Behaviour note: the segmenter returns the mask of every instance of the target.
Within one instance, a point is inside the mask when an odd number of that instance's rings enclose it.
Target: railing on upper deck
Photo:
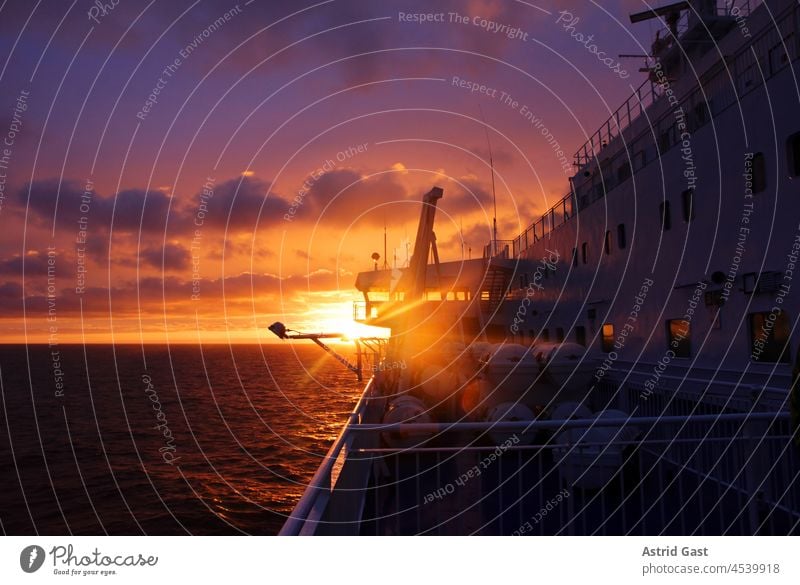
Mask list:
[[[638,118],[644,110],[654,103],[661,95],[661,87],[649,77],[631,95],[574,154],[574,165],[580,168],[589,163],[599,156],[600,151],[607,146]],[[745,0],[737,2],[723,1],[717,2],[717,16],[749,16],[753,7],[761,3],[761,0]],[[683,35],[688,27],[689,19],[695,14],[691,11],[682,11],[677,27],[679,37]],[[667,28],[662,28],[657,35],[664,43],[673,40],[671,31]]]
[[[574,154],[574,164],[579,169],[600,158],[601,151],[605,148],[634,122],[645,110],[659,99],[663,93],[661,86],[647,78],[633,93]],[[512,252],[514,257],[519,257],[525,250],[577,214],[586,205],[602,197],[603,193],[583,194],[578,202],[574,192],[567,195],[513,240]],[[717,11],[719,16],[748,17],[754,8],[761,4],[763,0],[744,0],[737,2],[718,2]],[[604,177],[602,183],[594,187],[603,191],[613,186],[613,177]],[[688,112],[694,112],[688,102],[683,108]],[[658,126],[658,121],[650,120],[654,128]],[[721,101],[714,106],[719,108],[724,106]],[[680,35],[682,26],[679,21],[678,29]],[[683,20],[688,18],[685,11]],[[749,51],[745,51],[745,56],[749,56]],[[694,101],[688,100],[692,104],[697,105]],[[728,71],[722,71],[726,76]],[[696,91],[701,93],[701,87]]]
[[[513,257],[519,257],[523,251],[536,242],[543,238],[548,234],[564,224],[577,213],[578,207],[573,193],[569,193],[560,200],[536,221],[516,238],[512,241]]]
[[[491,240],[485,247],[484,245],[483,254],[483,258],[498,258],[496,257],[507,259],[510,257],[510,248],[512,244],[513,240]]]
[[[660,97],[659,85],[648,78],[632,94],[600,127],[574,154],[574,166],[581,168],[595,159],[603,148],[607,146],[618,136],[651,105]]]

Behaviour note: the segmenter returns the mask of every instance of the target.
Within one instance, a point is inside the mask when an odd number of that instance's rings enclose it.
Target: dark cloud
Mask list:
[[[98,316],[107,315],[112,312],[116,315],[132,315],[142,311],[159,312],[169,307],[171,312],[178,304],[218,311],[221,304],[252,305],[254,299],[267,297],[272,302],[281,299],[290,300],[300,293],[323,292],[345,288],[349,289],[354,276],[350,273],[327,270],[317,270],[307,274],[293,274],[282,276],[265,273],[244,273],[217,279],[200,279],[200,302],[191,300],[193,289],[191,279],[171,275],[162,277],[149,276],[133,282],[122,283],[109,287],[86,287],[83,294],[77,295],[74,288],[60,288],[52,301],[59,317]],[[48,310],[48,299],[44,293],[25,295],[23,287],[18,282],[8,281],[0,285],[0,318],[22,317],[22,305],[24,297],[26,316],[31,317],[46,315]],[[33,288],[26,285],[26,290]]]
[[[21,284],[14,282],[6,282],[0,285],[0,299],[12,299],[21,300],[23,296],[24,290]]]
[[[32,182],[17,192],[16,205],[28,210],[30,217],[41,226],[51,228],[55,222],[56,228],[77,232],[80,220],[85,217],[85,224],[92,233],[106,234],[110,232],[135,233],[143,232],[152,233],[163,232],[170,209],[170,197],[161,191],[148,191],[140,189],[123,190],[113,197],[104,197],[97,193],[92,184],[82,184],[73,180],[44,179]],[[179,226],[183,227],[188,224],[178,212],[176,219]]]
[[[493,198],[490,187],[475,179],[454,179],[447,182],[445,195],[442,200],[442,209],[447,210],[455,216],[462,214],[468,214],[479,211],[491,216],[493,212]]]
[[[168,243],[161,247],[145,249],[140,253],[140,257],[147,263],[157,268],[172,271],[185,270],[190,266],[191,258],[191,254],[189,250],[180,244],[174,243]]]
[[[214,187],[213,197],[204,199],[201,192],[194,197],[194,203],[183,209],[184,220],[191,223],[203,212],[202,225],[216,229],[235,232],[254,232],[257,227],[271,225],[281,222],[290,205],[290,203],[270,191],[270,183],[256,177],[241,177],[228,180]],[[206,209],[201,207],[205,201]]]
[[[15,255],[9,258],[4,259],[0,259],[0,275],[7,276],[22,276],[23,272],[27,275],[42,275],[47,273],[47,251],[32,251],[24,256],[20,255]]]
[[[339,169],[324,174],[314,181],[300,208],[299,217],[304,217],[317,222],[323,226],[347,227],[356,222],[365,222],[375,226],[383,226],[388,217],[395,223],[411,220],[419,215],[419,203],[421,196],[409,195],[404,187],[398,182],[393,174],[385,173],[362,175],[353,169]]]
[[[255,177],[242,177],[225,181],[215,187],[213,197],[202,200],[199,192],[189,201],[182,201],[157,190],[131,189],[123,190],[113,196],[104,196],[76,181],[51,179],[36,181],[19,190],[16,196],[16,206],[28,210],[30,218],[42,227],[52,228],[54,219],[57,228],[77,233],[79,220],[85,216],[90,233],[102,236],[109,234],[161,234],[190,236],[198,226],[214,230],[229,230],[235,233],[248,231],[252,233],[257,226],[272,225],[282,221],[290,203],[269,191],[269,183]]]

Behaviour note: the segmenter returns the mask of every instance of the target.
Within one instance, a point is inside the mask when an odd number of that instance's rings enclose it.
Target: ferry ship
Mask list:
[[[438,187],[425,194],[412,257],[407,268],[360,272],[354,285],[364,298],[353,307],[355,320],[391,329],[387,342],[372,340],[351,369],[372,371],[360,400],[280,533],[285,534],[391,535],[798,534],[800,517],[797,365],[800,273],[794,273],[800,251],[800,94],[797,77],[800,7],[795,1],[725,2],[690,0],[630,15],[632,23],[659,18],[666,26],[655,38],[644,82],[577,151],[566,196],[512,240],[490,240],[480,258],[440,263],[433,229],[438,200],[447,195]],[[282,338],[310,338],[326,348],[317,335],[294,335],[278,322],[271,329]]]

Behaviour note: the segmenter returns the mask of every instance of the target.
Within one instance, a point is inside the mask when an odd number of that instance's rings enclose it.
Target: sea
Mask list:
[[[262,345],[57,345],[0,345],[0,530],[6,535],[177,535],[276,534],[303,492],[358,399],[363,386],[352,373],[315,346],[266,344]],[[345,355],[353,350],[342,345]]]

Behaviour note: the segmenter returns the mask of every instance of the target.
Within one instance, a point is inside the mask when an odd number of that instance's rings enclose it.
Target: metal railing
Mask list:
[[[529,247],[565,223],[577,214],[578,208],[575,197],[573,193],[568,193],[547,211],[536,221],[516,238],[512,242],[513,258],[518,257]]]
[[[642,113],[660,97],[662,93],[659,89],[659,85],[648,78],[632,94],[599,128],[574,154],[574,165],[580,169],[594,160],[603,149],[607,146],[635,121]]]
[[[663,92],[659,85],[647,78],[633,93],[599,128],[574,154],[574,164],[579,169],[599,159],[602,151],[607,147],[640,116],[643,112],[660,98]],[[603,181],[593,187],[594,192],[582,194],[580,202],[574,201],[575,195],[571,192],[514,240],[514,255],[518,256],[526,249],[552,231],[547,219],[549,213],[571,199],[572,213],[567,217],[573,217],[581,209],[602,197],[605,191],[613,188],[615,180],[612,175],[606,176],[604,171]],[[763,0],[745,0],[736,2],[720,2],[717,9],[719,14],[724,16],[747,17]],[[702,89],[698,87],[681,102],[686,111],[691,113],[697,104],[709,105],[712,100],[708,100]],[[714,109],[711,115],[716,116],[725,108],[732,105],[733,101],[723,99],[719,95],[712,96]],[[650,121],[653,128],[659,128],[664,118],[674,117],[671,111],[659,119]],[[618,155],[628,156],[626,150],[618,151],[606,165],[611,168]],[[750,55],[750,50],[748,46],[737,53],[737,58]],[[660,155],[673,145],[674,141],[667,145],[659,144]],[[734,76],[735,80],[742,78],[742,71],[736,70]],[[729,75],[726,68],[716,75]],[[712,80],[706,80],[705,87],[712,86]],[[782,28],[784,22],[780,22],[774,29]],[[790,14],[786,18],[791,19],[795,17]],[[739,13],[733,12],[735,6]],[[636,172],[638,168],[630,170]]]
[[[726,412],[721,408],[653,394],[641,412],[655,413],[627,418],[408,424],[373,424],[363,421],[368,401],[377,398],[373,379],[280,533],[284,535],[314,534],[323,523],[327,532],[337,533],[337,525],[328,525],[324,518],[344,457],[370,460],[372,470],[384,469],[363,492],[362,504],[347,522],[349,530],[365,534],[792,534],[800,530],[800,459],[787,412]],[[356,438],[401,430],[406,433],[426,433],[432,437],[411,448],[357,448]],[[632,405],[641,389],[634,384],[619,391],[608,387],[593,399],[613,398],[602,406]],[[497,444],[506,436],[521,439],[498,455]],[[602,485],[586,485],[585,476],[608,474]],[[613,429],[599,442],[589,434],[599,429]],[[526,444],[525,437],[536,437],[534,444]],[[676,415],[671,412],[702,413]]]
[[[349,416],[342,430],[326,454],[297,504],[279,532],[280,535],[301,535],[314,533],[318,522],[324,513],[335,482],[333,476],[336,469],[343,463],[342,459],[355,437],[352,431],[353,425],[361,421],[370,400],[375,398],[376,380],[374,376],[367,384],[358,402]]]
[[[512,244],[512,240],[492,240],[484,247],[483,254],[483,258],[501,258],[508,259],[510,254],[510,248]]]
[[[379,459],[390,474],[371,487],[362,523],[362,534],[580,534],[688,535],[693,534],[794,534],[800,528],[800,486],[797,449],[791,442],[787,413],[768,413],[635,417],[596,421],[570,420],[528,422],[388,425],[356,425],[352,431],[372,433],[401,427],[409,433],[439,432],[437,448],[424,445],[408,449],[362,449],[357,455]],[[546,434],[549,438],[531,445],[510,446],[494,458],[498,448],[475,439],[467,446],[446,444],[446,434],[468,432],[520,437]],[[589,427],[616,429],[613,438],[600,442],[587,441]],[[604,476],[599,486],[587,480],[598,474]]]
[[[574,154],[574,165],[580,168],[594,160],[603,149],[607,146],[635,121],[640,115],[662,95],[659,84],[648,78],[626,100]],[[760,4],[761,0],[745,0],[741,1],[725,1],[717,2],[717,16],[732,17],[737,14],[743,17],[749,16],[754,6]],[[697,18],[694,12],[690,10],[681,11],[681,16],[677,24],[678,37],[682,36],[687,30],[690,20]],[[660,30],[658,35],[662,42],[674,42],[673,33],[666,27]]]

